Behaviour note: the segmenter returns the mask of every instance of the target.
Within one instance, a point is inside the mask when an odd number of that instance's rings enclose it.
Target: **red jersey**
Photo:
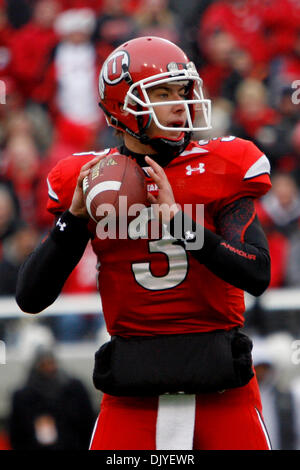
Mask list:
[[[91,244],[99,260],[99,287],[105,320],[109,334],[123,336],[204,332],[216,329],[230,329],[236,326],[242,326],[244,321],[244,292],[217,277],[173,239],[129,238],[100,240],[96,235]],[[164,169],[173,189],[175,200],[185,211],[185,205],[204,204],[204,226],[217,233],[215,221],[218,214],[227,204],[246,196],[257,198],[266,193],[271,186],[269,177],[270,165],[265,155],[251,142],[233,137],[225,137],[207,141],[191,142],[185,150],[168,164]],[[86,162],[95,157],[95,153],[74,155],[59,162],[50,173],[48,178],[49,194],[48,210],[53,213],[58,213],[69,209],[80,169]],[[149,211],[145,207],[144,216],[139,218],[141,226],[149,223]],[[155,184],[149,180],[148,188],[150,192],[156,190]],[[96,232],[96,225],[91,221],[89,225],[90,230]],[[115,148],[106,150],[107,154],[117,152]]]

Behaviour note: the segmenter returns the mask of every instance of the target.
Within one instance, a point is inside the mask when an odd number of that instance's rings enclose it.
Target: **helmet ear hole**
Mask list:
[[[128,116],[129,112],[125,110],[124,109],[124,104],[122,103],[118,103],[118,115],[119,113],[123,116]]]

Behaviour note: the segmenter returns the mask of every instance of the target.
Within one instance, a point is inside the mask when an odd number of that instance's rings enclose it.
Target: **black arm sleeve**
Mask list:
[[[217,228],[217,234],[204,227],[204,243],[201,249],[197,250],[189,250],[190,254],[220,278],[236,287],[240,288],[255,296],[261,295],[269,285],[270,279],[270,259],[268,245],[266,238],[255,211],[254,203],[252,198],[242,198],[225,207],[219,215],[216,222]],[[185,213],[182,219],[182,226],[183,240],[187,241],[183,228],[187,226],[192,227],[192,233],[197,233],[197,226]],[[176,217],[181,217],[182,214],[177,213],[169,226],[171,235],[175,234]]]
[[[43,310],[54,302],[60,293],[63,286],[68,277],[81,258],[84,252],[90,237],[90,234],[87,228],[87,220],[75,217],[69,211],[65,211],[61,216],[45,241],[40,244],[29,256],[22,265],[19,271],[16,292],[16,299],[17,303],[22,310],[29,313],[37,313]]]

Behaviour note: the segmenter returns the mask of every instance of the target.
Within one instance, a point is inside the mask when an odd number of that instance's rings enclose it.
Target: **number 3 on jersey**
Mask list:
[[[171,289],[183,282],[186,277],[188,269],[188,262],[186,250],[180,245],[174,243],[178,241],[171,236],[163,225],[163,238],[154,241],[148,240],[149,253],[162,253],[166,256],[169,269],[167,274],[163,276],[154,276],[151,271],[151,263],[147,262],[143,263],[132,263],[132,271],[136,281],[139,285],[148,290],[162,290]],[[149,221],[155,218],[153,212],[150,208],[144,208],[138,216],[129,224],[128,231],[130,238],[135,239],[146,235]]]

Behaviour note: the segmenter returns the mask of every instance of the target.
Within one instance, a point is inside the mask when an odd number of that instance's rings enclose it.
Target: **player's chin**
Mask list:
[[[162,137],[168,139],[175,140],[179,138],[183,132],[175,130],[171,130],[169,131],[164,131]]]

